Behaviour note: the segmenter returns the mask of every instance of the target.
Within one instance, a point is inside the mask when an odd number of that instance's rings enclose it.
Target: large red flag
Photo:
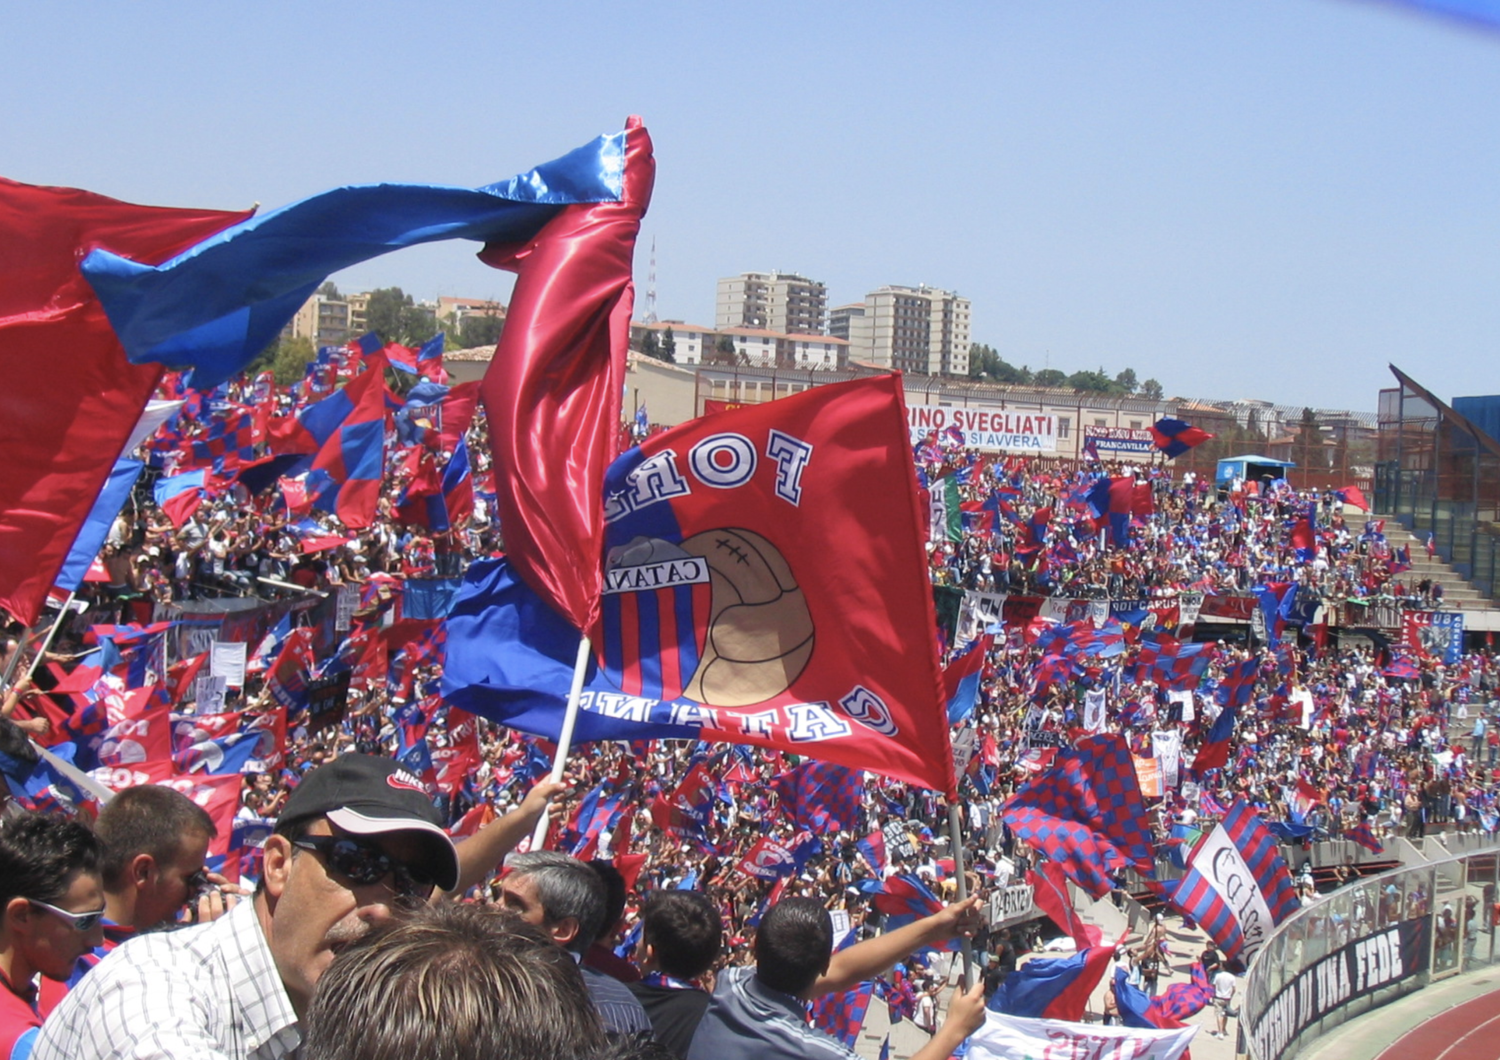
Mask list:
[[[162,372],[160,364],[130,365],[95,294],[77,267],[89,250],[103,248],[153,265],[250,216],[250,212],[228,212],[139,206],[74,189],[26,185],[0,178],[0,363],[6,382],[0,393],[0,561],[0,605],[27,624],[33,622],[81,526]]]
[[[954,792],[954,770],[935,634],[935,613],[918,526],[915,476],[899,377],[880,376],[817,388],[786,398],[690,421],[653,437],[619,458],[606,479],[607,557],[602,618],[590,628],[596,658],[586,678],[574,740],[676,738],[756,744]],[[472,565],[448,621],[443,694],[451,703],[527,732],[557,736],[577,642],[560,615],[542,606],[501,560]]]
[[[588,629],[598,617],[604,528],[599,501],[607,469],[616,452],[630,315],[633,301],[632,262],[635,239],[651,193],[655,170],[650,139],[639,118],[627,121],[621,200],[566,207],[526,245],[488,245],[479,257],[490,265],[515,271],[518,276],[504,331],[481,386],[493,452],[500,521],[505,527],[507,555],[523,579],[579,630]]]

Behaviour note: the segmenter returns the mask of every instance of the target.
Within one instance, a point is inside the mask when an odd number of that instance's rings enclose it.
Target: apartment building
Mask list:
[[[826,285],[797,274],[777,272],[752,272],[718,280],[714,328],[721,331],[729,328],[748,327],[786,334],[820,334],[824,332],[827,305]]]
[[[913,374],[967,376],[971,341],[969,300],[952,292],[920,285],[913,287],[891,285],[880,288],[866,296],[861,314],[857,305],[836,310],[840,322],[835,332],[843,330],[850,343],[850,356],[879,367],[896,369]]]

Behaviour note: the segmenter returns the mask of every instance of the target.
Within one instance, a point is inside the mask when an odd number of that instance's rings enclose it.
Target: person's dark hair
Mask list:
[[[96,835],[82,823],[59,816],[28,812],[4,820],[0,825],[0,910],[18,896],[52,904],[61,900],[78,873],[99,874],[105,848]]]
[[[536,851],[512,856],[506,861],[507,875],[530,877],[534,881],[538,898],[548,920],[557,921],[567,917],[574,917],[578,923],[577,932],[566,948],[575,953],[585,953],[605,927],[606,888],[602,880],[585,862],[556,851]]]
[[[103,878],[106,889],[113,890],[122,884],[129,864],[138,854],[149,854],[159,863],[172,860],[186,838],[194,833],[214,838],[218,833],[209,814],[185,795],[163,785],[145,784],[124,789],[114,796],[101,810],[94,828],[107,849],[103,864]]]
[[[303,1060],[409,1060],[414,1057],[441,1057],[453,1060],[575,1060],[599,1055],[607,1047],[605,1033],[574,961],[543,932],[501,912],[476,905],[443,902],[421,908],[383,932],[374,932],[335,958],[318,983],[304,1026]]]
[[[667,890],[654,892],[647,901],[642,912],[642,939],[652,945],[662,972],[675,978],[694,979],[708,970],[720,953],[722,941],[722,920],[718,909],[706,895],[692,891]]]
[[[627,894],[627,888],[624,878],[611,862],[595,859],[587,863],[589,867],[599,877],[605,888],[604,918],[601,927],[601,933],[610,929],[618,923],[624,912]]]
[[[765,914],[757,930],[754,947],[757,964],[756,976],[766,987],[798,997],[810,987],[827,968],[832,953],[833,937],[832,920],[827,910],[814,898],[794,897],[781,900]]]

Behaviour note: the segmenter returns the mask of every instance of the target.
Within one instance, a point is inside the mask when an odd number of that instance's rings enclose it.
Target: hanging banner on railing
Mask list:
[[[1426,917],[1403,921],[1342,947],[1305,969],[1281,991],[1247,1029],[1255,1046],[1254,1054],[1267,1060],[1277,1057],[1304,1029],[1353,1000],[1428,969],[1432,918]]]
[[[1461,612],[1405,611],[1402,617],[1402,639],[1405,644],[1426,656],[1438,658],[1446,665],[1456,665],[1462,652],[1464,617]]]

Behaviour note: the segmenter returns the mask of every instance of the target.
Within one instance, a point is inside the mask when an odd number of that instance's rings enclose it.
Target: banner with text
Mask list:
[[[950,428],[955,428],[963,434],[963,447],[994,451],[1052,454],[1056,452],[1056,417],[1047,414],[1013,411],[995,407],[962,407],[919,405],[907,405],[912,444],[919,444],[930,434],[941,434]]]
[[[1157,451],[1151,432],[1145,429],[1120,428],[1088,426],[1084,428],[1084,443],[1093,442],[1098,453],[1148,455]]]
[[[1425,971],[1429,960],[1431,917],[1403,921],[1337,949],[1307,968],[1286,985],[1246,1029],[1256,1048],[1254,1054],[1269,1060],[1279,1056],[1304,1029],[1351,1001]]]

